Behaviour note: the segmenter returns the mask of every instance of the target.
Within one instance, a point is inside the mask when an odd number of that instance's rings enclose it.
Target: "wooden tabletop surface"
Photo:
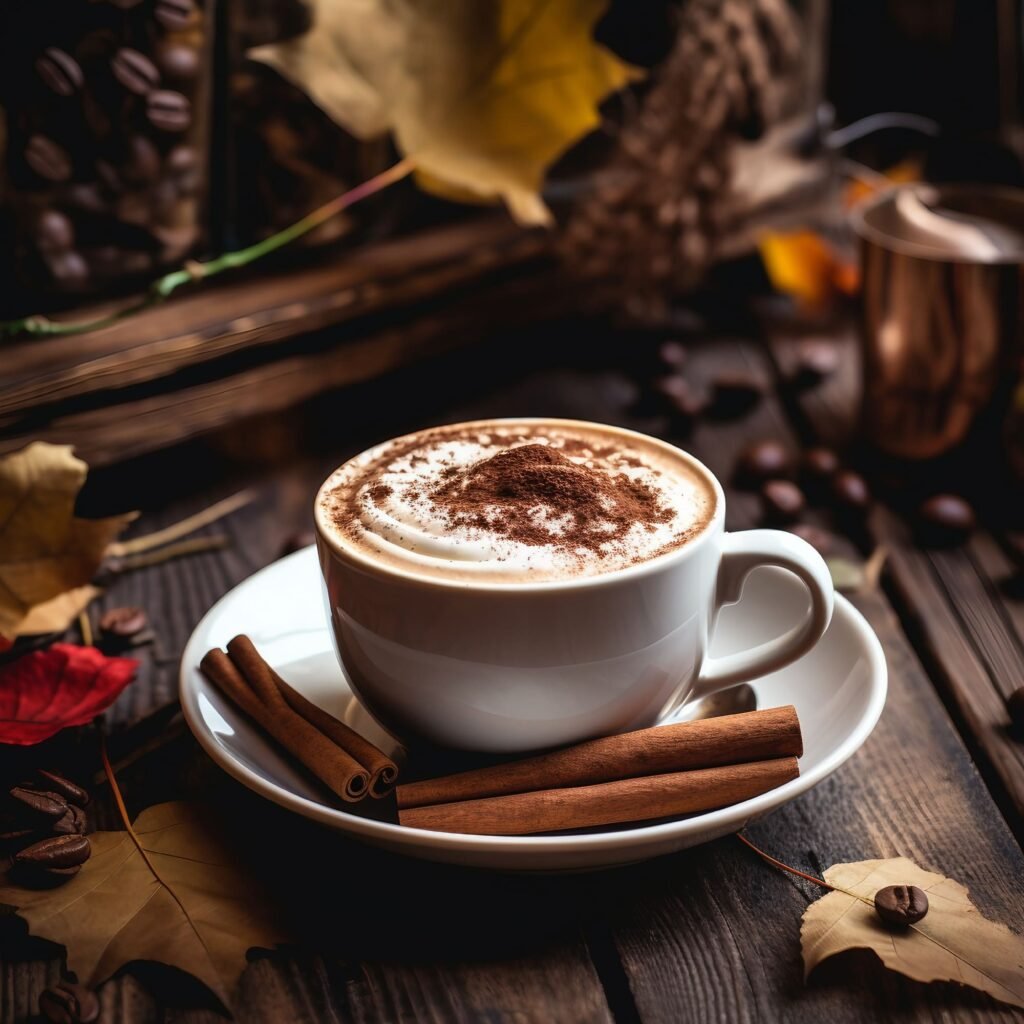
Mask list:
[[[646,864],[590,874],[522,878],[432,865],[370,850],[299,821],[253,797],[214,767],[183,728],[174,704],[178,658],[192,628],[217,597],[278,555],[287,537],[308,527],[311,496],[327,470],[370,443],[432,423],[495,415],[569,416],[621,424],[667,438],[690,450],[728,482],[738,451],[753,438],[776,437],[796,447],[820,436],[839,444],[849,436],[856,377],[851,340],[839,334],[843,366],[818,387],[798,392],[786,384],[796,340],[782,331],[692,340],[685,375],[699,387],[727,369],[753,373],[771,386],[764,400],[740,420],[701,422],[689,433],[644,400],[655,337],[600,331],[593,323],[565,323],[451,355],[317,401],[296,418],[262,420],[225,436],[94,473],[82,500],[96,514],[139,505],[138,533],[158,529],[246,485],[257,489],[254,502],[203,532],[227,534],[226,548],[118,576],[95,609],[139,603],[152,618],[157,642],[139,651],[141,674],[107,716],[111,747],[131,813],[168,798],[210,799],[241,820],[255,852],[304,885],[294,945],[250,954],[235,1010],[237,1020],[265,1022],[626,1022],[1015,1020],[1019,1014],[952,984],[922,985],[885,970],[871,953],[848,953],[823,965],[804,982],[799,941],[800,915],[821,890],[763,864],[733,837]],[[890,673],[888,704],[874,733],[856,756],[820,785],[749,829],[750,839],[787,863],[817,875],[834,862],[903,855],[965,883],[981,912],[1019,929],[1024,916],[1024,743],[1011,732],[1002,699],[1024,680],[1024,537],[1000,522],[960,548],[932,552],[915,547],[898,515],[881,505],[840,547],[861,558],[883,542],[889,559],[880,585],[852,597],[883,643]],[[213,1021],[224,1018],[184,978],[141,965],[100,986],[104,1022]],[[11,918],[0,919],[0,1021],[21,1021],[34,1013],[40,991],[61,976],[61,949],[28,936]],[[760,522],[757,496],[729,487],[728,526],[737,530]],[[118,827],[108,790],[97,783],[92,817],[96,827]]]

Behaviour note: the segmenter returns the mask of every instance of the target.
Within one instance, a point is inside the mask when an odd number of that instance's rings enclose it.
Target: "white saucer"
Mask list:
[[[868,624],[844,598],[837,596],[834,618],[823,640],[811,653],[789,667],[753,682],[760,708],[794,703],[802,724],[805,747],[800,777],[773,791],[728,808],[656,824],[553,836],[518,837],[472,836],[418,830],[349,813],[325,803],[315,783],[309,779],[201,675],[197,667],[205,651],[245,632],[283,677],[312,700],[386,748],[394,742],[372,720],[353,697],[335,657],[324,616],[316,554],[311,546],[261,570],[223,597],[198,624],[183,654],[180,685],[181,704],[189,726],[209,755],[231,775],[267,799],[364,841],[421,858],[489,868],[522,871],[578,870],[634,862],[699,844],[738,830],[817,784],[850,757],[868,737],[884,706],[887,676],[882,647]],[[791,627],[806,605],[806,591],[792,576],[778,569],[758,569],[750,577],[741,602],[722,611],[711,652],[717,656],[765,641]]]

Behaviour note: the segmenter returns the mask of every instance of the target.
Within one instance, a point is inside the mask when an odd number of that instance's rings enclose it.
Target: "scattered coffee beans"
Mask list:
[[[765,519],[779,523],[790,522],[798,518],[804,509],[806,503],[802,490],[789,480],[768,480],[761,489],[761,494]]]
[[[157,0],[154,9],[154,14],[158,22],[167,30],[178,30],[188,27],[195,9],[192,0]]]
[[[738,458],[736,472],[737,482],[741,484],[757,484],[767,480],[785,477],[790,469],[790,457],[786,447],[776,440],[764,440],[753,443],[743,450]]]
[[[68,97],[81,89],[84,81],[83,72],[76,60],[64,51],[56,47],[47,47],[36,60],[35,67],[37,73],[46,86],[58,95]]]
[[[68,807],[67,801],[58,793],[50,791],[41,791],[25,786],[20,785],[12,788],[9,794],[17,813],[25,816],[26,821],[52,822],[61,818],[67,813]]]
[[[926,893],[917,886],[893,885],[881,889],[875,894],[874,901],[876,911],[881,919],[890,925],[906,927],[923,919],[928,912],[929,902]]]
[[[26,163],[40,177],[53,182],[67,181],[72,175],[72,162],[66,150],[48,137],[36,134],[28,139],[24,155]]]
[[[963,498],[953,494],[939,494],[931,497],[922,503],[918,510],[918,531],[922,540],[935,545],[962,543],[969,537],[976,525],[976,518],[972,506]]]
[[[87,791],[70,780],[54,772],[48,770],[38,769],[35,774],[42,780],[44,789],[57,793],[67,801],[83,808],[88,805],[90,798]]]
[[[52,254],[68,251],[74,243],[74,231],[71,221],[66,215],[55,209],[49,209],[42,212],[36,221],[35,230],[35,242],[41,253]]]
[[[116,80],[128,91],[144,97],[159,87],[160,81],[160,72],[154,63],[147,57],[135,49],[121,48],[114,55],[111,61],[111,70]]]
[[[86,836],[78,834],[65,834],[51,837],[32,844],[16,853],[13,859],[16,864],[47,868],[67,868],[79,866],[89,859],[91,852],[91,844]]]
[[[825,558],[834,552],[835,538],[830,532],[814,525],[801,523],[792,525],[788,528],[790,532],[804,540],[817,550]]]
[[[148,618],[145,611],[138,607],[127,606],[110,609],[101,616],[99,626],[101,632],[113,637],[126,638],[133,636],[147,627],[148,623]]]
[[[831,490],[832,497],[838,507],[843,511],[862,512],[869,506],[871,499],[870,491],[864,478],[854,471],[846,470],[840,472],[833,478]]]
[[[39,996],[39,1013],[51,1024],[93,1024],[99,1019],[100,1005],[96,994],[86,987],[69,980],[63,980],[55,986],[44,990]]]
[[[689,430],[706,408],[707,402],[693,391],[686,379],[678,374],[657,379],[652,386],[662,405],[672,416],[676,430]]]
[[[152,124],[161,131],[172,132],[184,132],[191,124],[191,108],[188,99],[181,93],[169,90],[157,90],[149,93],[147,100],[147,116]]]
[[[676,341],[663,342],[659,347],[658,352],[659,360],[664,366],[673,371],[679,371],[685,363],[688,355],[687,350],[682,344]]]
[[[809,482],[819,484],[829,481],[840,469],[840,460],[837,454],[831,449],[823,447],[814,447],[805,451],[801,459],[801,475]]]

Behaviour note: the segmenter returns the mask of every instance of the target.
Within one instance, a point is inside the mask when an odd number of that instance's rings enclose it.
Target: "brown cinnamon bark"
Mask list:
[[[455,833],[489,835],[522,835],[645,820],[709,810],[731,805],[769,791],[799,776],[799,768],[795,756],[777,759],[622,780],[581,787],[553,789],[444,804],[400,809],[399,821],[403,826]]]
[[[803,749],[799,721],[793,705],[686,723],[662,726],[592,740],[543,755],[430,780],[406,783],[395,790],[400,809],[517,793],[596,784],[626,778],[802,755]]]
[[[227,644],[228,654],[265,705],[286,719],[296,718],[309,724],[325,736],[370,774],[368,794],[378,799],[388,794],[397,780],[398,772],[396,764],[372,743],[298,693],[263,659],[247,635],[238,635]]]
[[[316,728],[291,711],[281,697],[277,696],[278,706],[265,702],[243,675],[237,664],[220,649],[213,649],[204,656],[199,668],[211,682],[341,798],[350,803],[366,797],[370,783],[370,774],[355,758],[337,746]],[[283,705],[286,713],[282,714],[279,705]]]

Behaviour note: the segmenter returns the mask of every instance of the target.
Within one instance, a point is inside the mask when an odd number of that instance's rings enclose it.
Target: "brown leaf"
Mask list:
[[[806,975],[827,958],[855,947],[873,950],[887,967],[920,982],[949,981],[971,986],[1013,1006],[1024,1007],[1024,941],[1005,926],[982,916],[970,901],[967,889],[960,883],[921,868],[907,858],[835,864],[823,874],[826,881],[847,891],[833,891],[810,905],[803,915],[801,938]],[[876,892],[887,885],[915,885],[924,890],[929,898],[929,913],[918,923],[906,929],[892,929],[879,919],[871,902]]]
[[[77,613],[75,601],[64,601],[31,615],[36,608],[73,589],[86,586],[92,580],[109,545],[137,514],[131,513],[98,520],[87,520],[74,517],[74,502],[86,478],[87,465],[73,456],[71,448],[38,442],[0,460],[0,635],[12,639],[32,628],[34,621],[44,617],[48,628],[56,631],[67,627]]]
[[[641,73],[595,42],[591,30],[607,6],[607,0],[506,0],[484,4],[474,0],[318,0],[313,29],[299,38],[258,48],[248,55],[271,65],[303,89],[334,120],[360,138],[393,132],[400,151],[416,160],[419,184],[445,198],[476,201],[503,199],[516,219],[529,224],[549,223],[550,215],[538,193],[548,166],[573,143],[599,124],[598,103]]]
[[[15,906],[33,934],[67,946],[68,968],[93,987],[131,960],[155,960],[187,971],[207,985],[226,1005],[246,964],[246,951],[252,946],[271,947],[285,936],[271,920],[268,899],[261,894],[210,817],[194,804],[173,801],[148,808],[138,816],[133,827],[161,879],[156,878],[128,832],[98,832],[91,835],[92,855],[72,881],[57,889],[32,891],[5,884],[0,885],[0,902]]]
[[[27,615],[22,619],[17,628],[18,635],[34,635],[63,632],[92,601],[102,593],[101,589],[89,584],[66,591],[47,601],[33,606]]]

